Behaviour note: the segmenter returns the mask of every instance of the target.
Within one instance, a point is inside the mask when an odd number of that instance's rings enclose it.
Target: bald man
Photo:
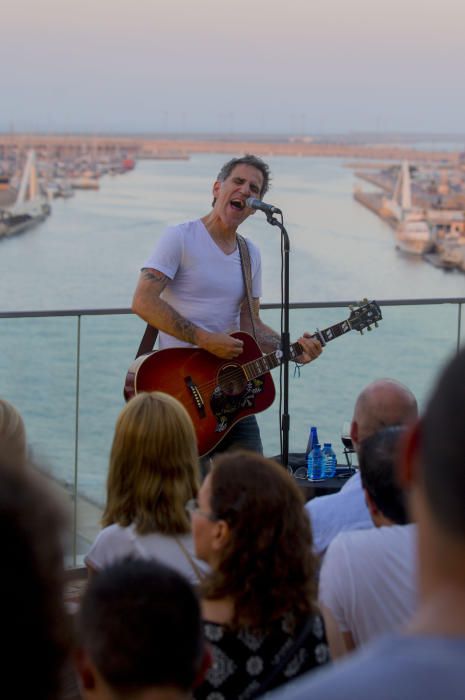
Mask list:
[[[419,414],[416,398],[406,386],[393,379],[377,379],[365,387],[356,399],[351,426],[351,438],[357,454],[361,442],[383,428],[395,425],[407,425],[414,422]],[[355,473],[337,494],[312,499],[305,506],[311,520],[315,552],[320,555],[324,553],[332,540],[339,532],[347,530],[371,528],[373,523],[366,505],[359,472]]]

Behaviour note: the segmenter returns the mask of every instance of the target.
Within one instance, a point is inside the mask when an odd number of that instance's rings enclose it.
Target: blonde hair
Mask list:
[[[0,446],[1,452],[9,463],[18,464],[22,464],[25,462],[27,451],[26,432],[23,420],[17,409],[10,403],[4,399],[0,399]]]
[[[199,463],[195,431],[189,415],[179,401],[169,395],[159,392],[139,394],[129,401],[117,419],[111,452],[107,485],[107,501],[102,520],[103,527],[116,523],[124,527],[134,524],[138,533],[143,534],[156,531],[166,534],[182,534],[190,531],[190,521],[185,509],[185,503],[197,495],[199,479]]]

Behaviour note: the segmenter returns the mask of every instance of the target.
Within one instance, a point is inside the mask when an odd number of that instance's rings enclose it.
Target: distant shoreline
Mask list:
[[[417,149],[408,144],[388,143],[384,142],[370,143],[350,142],[350,135],[347,142],[329,140],[325,142],[307,137],[298,138],[294,137],[265,140],[260,138],[218,137],[203,138],[167,137],[77,134],[11,134],[0,134],[0,147],[3,151],[32,148],[45,157],[63,153],[69,153],[84,148],[90,153],[96,154],[109,153],[117,149],[131,152],[135,157],[148,158],[163,158],[188,157],[193,154],[206,153],[222,153],[238,155],[250,152],[260,156],[329,157],[372,160],[373,159],[399,161],[445,163],[453,165],[463,162],[463,153],[458,141],[456,150]],[[426,135],[418,137],[418,141],[428,140]]]

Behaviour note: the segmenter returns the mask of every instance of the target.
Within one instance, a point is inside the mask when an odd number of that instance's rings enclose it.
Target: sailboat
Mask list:
[[[16,198],[13,203],[0,209],[0,236],[10,236],[22,232],[43,221],[51,212],[51,208],[46,196],[41,193],[38,180],[35,156],[35,152],[31,149],[27,155],[26,163],[22,175],[20,184]]]
[[[392,198],[383,200],[384,209],[388,211],[393,219],[397,221],[395,228],[395,236],[398,249],[405,253],[416,255],[422,255],[432,250],[434,246],[434,230],[427,217],[427,212],[417,207],[412,206],[410,168],[408,162],[404,160],[401,167]]]

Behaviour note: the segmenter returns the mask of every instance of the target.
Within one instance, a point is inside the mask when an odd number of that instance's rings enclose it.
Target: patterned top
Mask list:
[[[244,628],[234,632],[226,626],[204,620],[204,630],[206,639],[210,646],[213,658],[212,664],[207,672],[203,682],[194,692],[194,700],[248,700],[273,671],[294,641],[294,630],[293,617],[288,615],[274,623],[269,631],[263,634]],[[303,643],[267,690],[278,686],[297,676],[329,661],[329,653],[323,620],[319,614],[315,614],[310,631]]]

